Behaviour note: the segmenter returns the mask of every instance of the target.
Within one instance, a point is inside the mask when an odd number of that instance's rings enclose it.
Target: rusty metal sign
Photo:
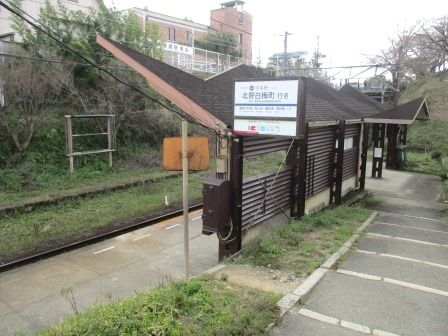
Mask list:
[[[206,170],[209,169],[209,142],[207,137],[188,137],[188,154],[189,170],[196,171]],[[181,137],[166,137],[163,142],[163,166],[164,170],[173,171],[182,171],[182,158]]]

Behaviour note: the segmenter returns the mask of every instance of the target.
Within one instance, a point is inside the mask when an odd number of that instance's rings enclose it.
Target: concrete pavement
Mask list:
[[[310,294],[303,306],[297,306],[285,315],[283,321],[273,330],[272,335],[359,335],[366,334],[384,336],[402,335],[417,336],[448,336],[448,229],[447,214],[441,211],[442,207],[437,201],[441,191],[441,183],[439,178],[426,175],[383,170],[384,180],[367,179],[367,186],[381,202],[371,207],[380,214],[368,228],[368,233],[363,237],[349,257],[339,265],[337,269],[329,271],[325,277]]]
[[[134,293],[183,276],[183,228],[179,217],[170,220],[57,256],[0,274],[0,335],[7,336],[19,331],[30,332],[60,321],[68,315],[75,313],[69,303],[61,294],[62,289],[71,288],[78,309],[82,311],[94,303],[131,295]],[[216,236],[205,236],[201,234],[202,225],[200,212],[190,213],[190,272],[197,275],[218,263],[218,242]]]

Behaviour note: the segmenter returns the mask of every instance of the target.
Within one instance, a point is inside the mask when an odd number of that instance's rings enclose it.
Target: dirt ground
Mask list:
[[[248,265],[243,265],[229,264],[216,273],[218,278],[223,277],[227,277],[228,282],[249,287],[255,289],[267,291],[281,295],[285,295],[297,288],[305,279],[298,277],[291,273],[282,272],[278,270],[268,269],[261,267],[256,267]]]

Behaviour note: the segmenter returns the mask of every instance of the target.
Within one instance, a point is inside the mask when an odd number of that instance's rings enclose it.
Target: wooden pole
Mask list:
[[[365,188],[366,173],[367,161],[368,148],[369,144],[368,142],[369,140],[369,124],[363,123],[362,130],[361,160],[360,169],[359,188],[361,191],[366,189]]]
[[[299,150],[298,167],[298,193],[296,201],[297,202],[297,206],[296,219],[304,216],[306,212],[306,198],[307,174],[307,169],[308,147],[308,141],[309,125],[305,123],[304,133],[304,137],[298,141]]]
[[[112,161],[112,122],[112,117],[108,116],[110,117],[107,117],[107,130],[108,144],[109,154],[108,152],[109,158],[109,167],[112,167],[113,162]]]
[[[69,166],[70,172],[74,172],[74,164],[73,149],[72,124],[72,120],[71,116],[65,116],[67,132],[67,153],[69,156]]]
[[[188,192],[188,125],[187,120],[183,119],[182,122],[182,158],[183,180],[183,215],[184,237],[184,261],[185,279],[189,279],[189,234],[188,211],[188,201],[189,197]]]

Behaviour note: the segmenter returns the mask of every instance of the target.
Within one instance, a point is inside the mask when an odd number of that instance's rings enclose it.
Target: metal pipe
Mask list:
[[[183,119],[182,122],[182,158],[183,180],[183,215],[184,237],[184,261],[185,279],[189,279],[189,242],[188,203],[188,140],[188,125],[187,120]]]

